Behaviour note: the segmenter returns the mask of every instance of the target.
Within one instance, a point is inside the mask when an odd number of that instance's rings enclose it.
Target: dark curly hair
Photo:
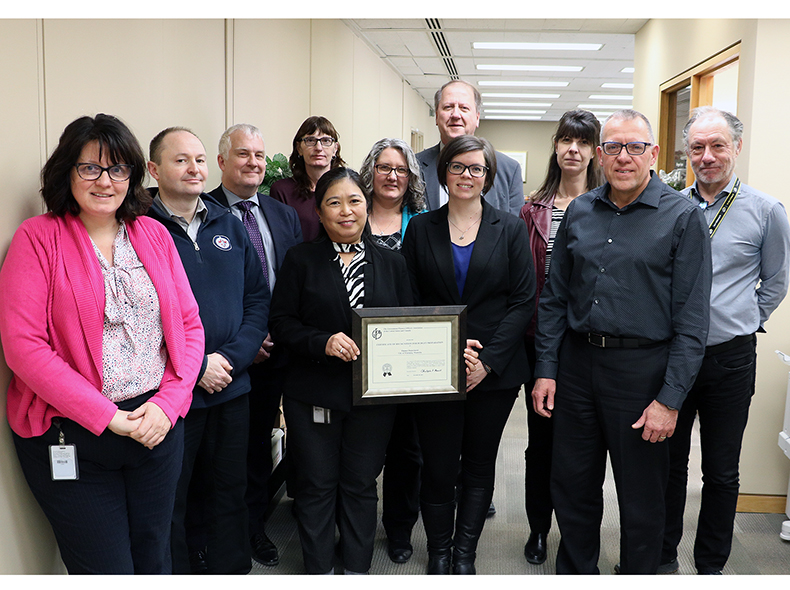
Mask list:
[[[98,114],[94,117],[86,116],[78,118],[68,125],[61,135],[58,144],[41,171],[41,193],[48,210],[54,214],[62,217],[69,213],[79,216],[80,208],[71,191],[71,181],[74,168],[84,147],[93,141],[97,141],[99,145],[100,155],[106,153],[113,164],[126,164],[132,166],[132,172],[126,197],[115,214],[116,219],[128,221],[146,213],[153,199],[143,186],[146,170],[146,163],[141,146],[129,128],[119,119],[111,115]]]

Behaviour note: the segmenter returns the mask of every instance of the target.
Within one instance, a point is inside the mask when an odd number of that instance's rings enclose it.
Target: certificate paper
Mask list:
[[[465,306],[441,306],[436,307],[384,308],[364,308],[354,310],[354,339],[360,347],[361,355],[354,363],[354,404],[436,401],[444,399],[464,399],[466,377],[463,349],[465,345]]]

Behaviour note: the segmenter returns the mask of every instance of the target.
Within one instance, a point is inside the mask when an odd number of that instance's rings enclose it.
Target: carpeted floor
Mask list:
[[[515,405],[503,437],[498,460],[494,503],[498,513],[487,520],[479,545],[476,566],[478,574],[517,575],[534,575],[555,574],[554,563],[559,538],[556,525],[549,536],[549,559],[540,566],[528,564],[523,556],[523,546],[526,540],[527,526],[524,504],[524,449],[526,445],[526,414],[523,393]],[[779,538],[782,522],[788,518],[783,514],[744,514],[736,515],[733,549],[724,574],[752,575],[757,574],[790,575],[790,543]],[[253,562],[252,575],[271,575],[304,574],[296,523],[291,513],[292,500],[283,495],[274,509],[267,524],[267,533],[279,549],[281,558],[278,567],[265,567]],[[385,533],[380,523],[378,528],[371,575],[405,575],[424,574],[427,563],[426,541],[422,524],[418,522],[413,533],[414,556],[405,564],[395,564],[387,557]],[[619,561],[619,529],[616,494],[610,472],[605,483],[605,510],[601,533],[601,552],[599,567],[601,574],[612,574],[614,565]],[[680,574],[695,574],[692,553],[695,527],[700,498],[698,439],[693,450],[686,516],[686,532],[679,548]]]

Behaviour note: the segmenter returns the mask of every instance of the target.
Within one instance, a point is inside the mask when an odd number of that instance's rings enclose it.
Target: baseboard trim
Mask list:
[[[787,500],[786,496],[758,495],[756,494],[739,494],[736,511],[742,513],[774,513],[776,514],[785,513],[786,504]]]

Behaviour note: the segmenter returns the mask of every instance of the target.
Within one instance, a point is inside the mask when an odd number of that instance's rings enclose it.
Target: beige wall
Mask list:
[[[743,151],[739,157],[736,172],[747,183],[780,199],[790,209],[790,197],[785,176],[777,165],[777,124],[786,108],[790,87],[787,71],[786,57],[790,51],[790,20],[666,20],[656,19],[648,22],[636,36],[635,51],[635,89],[634,106],[657,125],[659,109],[659,85],[740,40],[742,48],[739,67],[738,116],[745,124]],[[741,493],[754,494],[784,495],[787,491],[790,463],[777,445],[778,434],[782,429],[789,367],[780,363],[773,350],[790,351],[790,302],[785,301],[766,323],[767,333],[758,337],[758,367],[756,391],[752,404],[741,457]]]
[[[493,120],[489,121],[482,120],[476,134],[489,140],[498,151],[511,152],[527,152],[527,164],[525,174],[524,194],[528,195],[541,185],[547,172],[549,157],[553,150],[552,138],[557,126],[557,122],[533,122]]]
[[[426,132],[426,146],[437,140],[427,105],[339,21],[331,20],[0,20],[0,79],[14,82],[3,87],[3,107],[0,111],[0,170],[4,183],[0,221],[0,260],[4,255],[16,227],[24,218],[43,212],[38,192],[38,172],[67,124],[80,115],[104,112],[119,116],[132,128],[147,153],[147,144],[158,131],[173,124],[190,127],[204,140],[211,165],[207,189],[217,187],[220,177],[216,162],[217,140],[227,125],[247,121],[262,128],[269,154],[280,152],[290,155],[292,137],[305,117],[316,114],[327,116],[340,131],[343,155],[350,166],[358,167],[373,142],[385,135],[408,139],[412,128]],[[19,468],[5,414],[5,390],[11,374],[0,358],[0,574],[51,573],[63,571],[50,528],[30,493]]]

